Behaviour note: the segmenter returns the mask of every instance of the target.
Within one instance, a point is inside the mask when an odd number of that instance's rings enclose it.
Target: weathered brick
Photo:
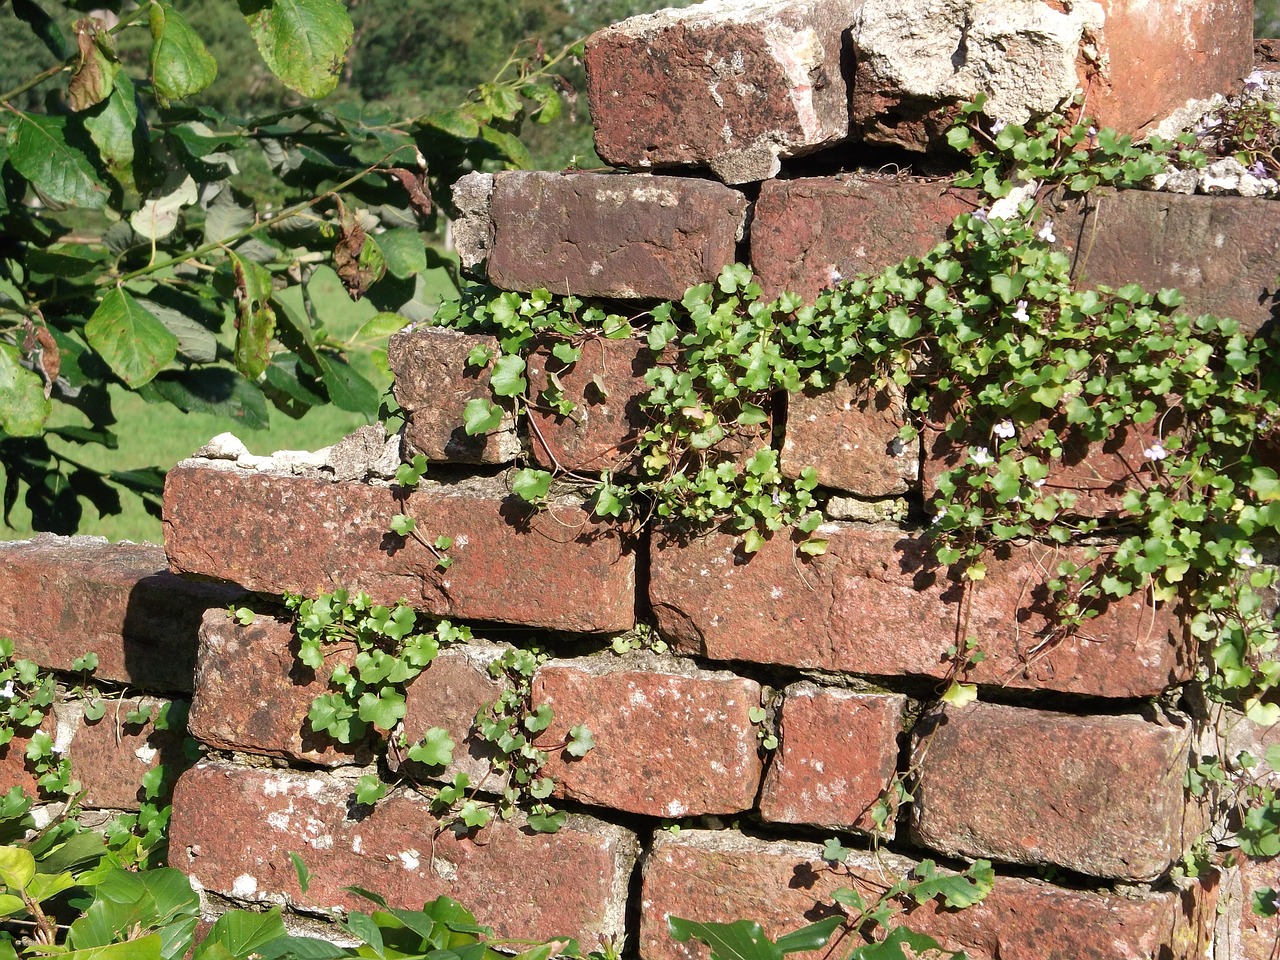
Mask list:
[[[814,467],[819,485],[870,497],[880,497],[905,493],[916,488],[920,468],[919,441],[902,442],[898,432],[906,421],[905,402],[898,390],[876,389],[874,384],[856,378],[842,380],[829,390],[820,392],[803,392],[788,394],[786,428],[780,468],[785,476],[798,477],[806,467]]]
[[[461,235],[467,246],[459,252],[470,271],[502,289],[526,291],[544,287],[556,293],[621,298],[680,299],[688,287],[715,279],[723,266],[736,260],[736,248],[744,229],[748,201],[741,193],[714,181],[639,174],[567,174],[509,171],[483,181],[473,174],[459,186],[473,201]],[[492,182],[492,193],[487,204],[475,202],[483,184]]]
[[[947,854],[1067,868],[1093,876],[1138,880],[1156,878],[1182,855],[1188,806],[1183,783],[1190,742],[1190,728],[1153,723],[1136,716],[1080,716],[976,702],[964,708],[940,710],[917,725],[914,765],[919,771],[912,813],[913,836],[923,845]]]
[[[31,770],[26,760],[26,751],[31,739],[29,735],[35,731],[24,728],[24,733],[16,733],[8,743],[0,746],[0,795],[15,786],[21,787],[28,795],[36,796],[38,789],[38,778]],[[57,735],[57,719],[51,710],[36,729],[52,737]]]
[[[1161,192],[1097,189],[1084,198],[1048,203],[1045,215],[1052,218],[1058,247],[1072,258],[1081,281],[1118,287],[1135,282],[1152,291],[1176,286],[1185,295],[1184,311],[1233,317],[1251,332],[1269,322],[1276,288],[1273,265],[1280,252],[1280,212],[1270,200],[1223,196],[1190,196]],[[791,291],[810,299],[833,282],[833,271],[844,276],[875,272],[908,256],[921,256],[943,239],[955,215],[975,209],[979,202],[971,191],[951,190],[946,182],[852,176],[778,181],[763,184],[751,227],[753,267],[768,293]],[[1249,243],[1231,241],[1246,235]]]
[[[899,695],[860,693],[803,682],[787,687],[780,715],[780,744],[766,775],[759,809],[764,820],[870,831],[876,827],[870,810],[888,788],[896,771],[906,698]]]
[[[643,374],[653,366],[653,352],[643,343],[630,339],[590,339],[581,344],[581,358],[568,367],[552,355],[550,344],[540,345],[526,358],[531,397],[537,397],[552,384],[552,374],[559,382],[564,396],[575,405],[573,413],[563,417],[536,402],[529,411],[530,450],[536,462],[545,467],[596,474],[603,471],[625,474],[635,472],[637,464],[633,454],[643,428],[652,420],[640,403],[649,390]]]
[[[349,763],[368,763],[372,759],[368,744],[343,745],[311,730],[307,717],[311,702],[327,690],[329,668],[318,673],[295,660],[296,644],[292,624],[264,614],[256,615],[252,624],[245,626],[231,620],[224,610],[209,610],[201,626],[195,693],[189,719],[190,735],[213,747],[331,766]]]
[[[654,542],[650,597],[661,631],[680,651],[719,660],[742,660],[881,676],[914,675],[942,678],[953,668],[946,648],[967,636],[977,636],[986,659],[972,667],[967,677],[977,683],[1113,697],[1151,696],[1190,677],[1194,664],[1189,640],[1173,608],[1137,595],[1109,604],[1075,637],[1050,637],[1045,583],[1059,560],[1077,555],[1038,545],[1001,548],[988,562],[986,578],[966,592],[957,578],[930,561],[929,545],[917,534],[843,524],[825,524],[817,534],[829,540],[826,555],[799,561],[794,541],[781,532],[750,557],[741,553],[734,535],[719,532],[686,542],[660,536]]]
[[[697,943],[677,943],[667,934],[667,918],[672,915],[705,922],[730,922],[744,918],[757,920],[772,939],[836,912],[830,896],[837,888],[853,886],[869,901],[916,866],[916,862],[887,852],[852,852],[842,871],[822,861],[820,845],[791,841],[762,841],[731,832],[683,830],[676,836],[659,832],[644,862],[639,953],[648,960],[706,960],[708,950]],[[1129,897],[1064,889],[1036,881],[997,876],[993,890],[981,904],[961,911],[944,910],[934,902],[914,909],[903,921],[909,928],[933,935],[950,950],[965,950],[970,960],[1188,960],[1205,956],[1200,934],[1204,926],[1196,895],[1165,891]],[[835,936],[821,958],[846,956],[853,945],[848,938]]]
[[[763,771],[749,710],[761,707],[761,685],[726,672],[702,671],[673,658],[633,655],[620,659],[608,653],[588,660],[552,661],[537,669],[531,695],[534,705],[549,704],[555,713],[552,725],[537,739],[540,746],[566,742],[570,727],[584,723],[591,729],[597,746],[580,759],[560,750],[553,750],[544,772],[555,780],[557,795],[586,803],[653,816],[674,817],[735,813],[752,808]]]
[[[83,702],[71,701],[59,704],[56,709],[60,727],[72,732],[66,752],[74,779],[78,779],[87,793],[83,804],[89,809],[137,810],[145,795],[141,783],[144,776],[157,765],[164,764],[173,772],[185,762],[183,746],[185,730],[181,722],[167,729],[156,729],[155,720],[167,706],[173,720],[179,720],[186,707],[185,703],[137,697],[106,701],[105,715],[92,723],[83,717]],[[147,708],[151,717],[142,724],[126,722],[126,715],[141,708]]]
[[[992,4],[966,0],[866,0],[852,32],[855,63],[851,128],[866,141],[920,150],[943,146],[945,132],[957,104],[985,93],[987,115],[1015,123],[1053,111],[1079,88],[1086,92],[1088,113],[1099,127],[1113,127],[1124,133],[1139,133],[1193,99],[1230,91],[1252,67],[1252,5],[1246,0],[1222,0],[1197,5],[1171,0],[1154,3],[1115,0],[1063,7],[1055,3]]]
[[[500,793],[507,786],[506,774],[494,775],[491,762],[498,749],[480,737],[474,726],[477,712],[499,699],[510,685],[506,678],[496,678],[489,673],[488,666],[501,657],[508,647],[504,645],[473,641],[443,649],[426,670],[411,681],[406,690],[406,715],[403,721],[405,737],[409,743],[417,743],[433,726],[445,729],[454,743],[453,762],[442,769],[420,768],[411,761],[404,761],[425,777],[452,781],[456,774],[465,773],[473,787],[479,786],[487,792]],[[393,755],[387,759],[392,769],[398,769],[398,761]]]
[[[71,671],[74,659],[91,652],[98,656],[97,679],[126,683],[146,690],[191,692],[200,618],[206,608],[228,605],[241,591],[222,585],[189,583],[167,572],[162,548],[145,544],[109,544],[101,538],[41,536],[33,540],[0,544],[0,635],[13,639],[16,653],[51,669]]]
[[[621,827],[574,815],[555,836],[526,830],[523,819],[496,820],[475,837],[460,837],[438,823],[423,800],[405,792],[395,793],[371,809],[354,804],[353,783],[329,775],[258,769],[206,761],[183,774],[175,790],[170,841],[170,864],[192,875],[207,890],[249,901],[288,901],[352,907],[365,903],[342,889],[354,885],[379,892],[393,905],[412,909],[445,894],[474,909],[480,922],[494,925],[499,935],[539,939],[571,936],[593,944],[599,935],[622,935],[628,878],[638,849],[635,836]],[[302,899],[288,853],[298,852],[313,873],[309,894]]]
[[[1280,858],[1251,858],[1238,851],[1231,851],[1228,856],[1239,885],[1233,911],[1236,929],[1230,930],[1228,943],[1238,943],[1235,953],[1229,954],[1232,960],[1273,960],[1277,943],[1280,943],[1280,917],[1262,917],[1253,912],[1251,905],[1255,892],[1262,890],[1280,890]]]
[[[586,50],[587,84],[597,152],[610,164],[629,167],[706,166],[729,184],[763,180],[777,174],[781,158],[807,153],[845,138],[849,122],[848,89],[843,69],[843,38],[863,0],[802,0],[781,3],[720,1],[633,18],[600,31],[588,39]]]
[[[751,227],[751,264],[768,296],[790,291],[810,300],[822,290],[832,286],[837,278],[875,273],[910,256],[921,256],[945,237],[947,229],[958,214],[972,211],[980,204],[974,191],[950,189],[950,181],[857,175],[775,181],[762,184]]]
[[[536,512],[506,490],[501,479],[478,478],[451,484],[423,483],[415,493],[373,484],[342,483],[244,470],[226,462],[187,460],[168,472],[165,493],[166,546],[173,571],[229,580],[258,592],[315,594],[342,586],[364,590],[380,603],[393,603],[401,599],[433,615],[540,626],[574,632],[612,632],[633,626],[635,559],[615,526],[596,522],[578,499],[556,498],[545,511]],[[439,571],[435,554],[415,537],[401,538],[389,532],[392,518],[401,512],[417,518],[417,533],[429,543],[442,535],[453,537],[452,568]]]
[[[425,327],[396,333],[388,341],[388,360],[394,376],[393,394],[406,415],[404,441],[406,460],[419,453],[434,461],[492,464],[512,462],[521,450],[513,416],[507,411],[495,430],[471,437],[464,431],[464,408],[471,399],[493,400],[489,379],[499,351],[497,340],[492,336],[470,335],[446,327]],[[491,360],[479,368],[468,365],[467,358],[476,347],[489,352]]]

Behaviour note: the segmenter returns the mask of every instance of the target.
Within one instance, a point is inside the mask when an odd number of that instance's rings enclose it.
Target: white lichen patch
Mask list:
[[[253,897],[258,891],[258,883],[255,877],[249,874],[241,874],[235,878],[231,891],[231,895],[236,898],[245,899]]]

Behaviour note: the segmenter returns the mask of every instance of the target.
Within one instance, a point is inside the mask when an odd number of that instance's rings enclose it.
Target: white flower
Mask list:
[[[1258,560],[1252,547],[1245,546],[1241,549],[1236,558],[1236,561],[1240,566],[1248,568],[1254,568],[1258,566]]]
[[[1009,420],[1005,420],[993,426],[992,432],[995,437],[1002,439],[1009,439],[1014,437],[1016,432],[1014,424]]]
[[[13,698],[15,691],[13,681],[9,679],[0,690],[0,699],[8,700]]]
[[[1030,318],[1027,309],[1027,300],[1019,300],[1016,305],[1016,309],[1013,315],[1013,319],[1023,323],[1028,322]]]
[[[996,119],[991,122],[991,132],[992,136],[998,136],[1001,131],[1007,126],[1007,121]]]
[[[1037,489],[1042,488],[1045,484],[1046,480],[1045,478],[1041,478],[1033,481],[1032,486]]]
[[[1159,461],[1164,459],[1168,456],[1168,452],[1160,441],[1156,440],[1151,445],[1143,450],[1143,456],[1152,461]]]
[[[990,455],[987,447],[983,446],[979,446],[971,449],[969,454],[971,462],[980,467],[988,466],[994,462],[994,458]]]
[[[1056,236],[1054,232],[1054,221],[1051,219],[1046,221],[1037,234],[1037,237],[1041,240],[1048,243],[1052,243],[1056,242]]]
[[[833,287],[843,280],[843,276],[836,266],[833,264],[830,268],[828,274],[828,286]]]
[[[943,507],[939,506],[935,514],[932,518],[931,523],[936,524],[945,518],[947,514],[947,510]]]

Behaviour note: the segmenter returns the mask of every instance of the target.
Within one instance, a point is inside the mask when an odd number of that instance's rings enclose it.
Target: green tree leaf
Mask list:
[[[208,52],[199,36],[194,32],[186,21],[171,5],[157,2],[152,5],[150,12],[150,28],[153,41],[150,57],[150,70],[155,91],[162,105],[173,99],[182,99],[202,90],[211,84],[217,75],[217,63]]]
[[[114,373],[129,386],[135,389],[149,382],[176,357],[178,338],[122,288],[113,288],[103,299],[85,327],[85,336],[89,343],[101,356]]]
[[[732,923],[698,922],[672,916],[667,920],[671,938],[682,943],[694,938],[710,947],[712,960],[782,960],[783,953],[774,942],[765,936],[759,923],[743,919]]]
[[[338,0],[239,0],[240,9],[266,64],[286,86],[307,97],[320,98],[332,92],[338,82],[353,35],[353,27],[345,6]]]
[[[121,72],[117,75],[109,98],[95,109],[85,115],[83,122],[103,161],[112,175],[123,184],[133,181],[133,163],[138,152],[139,140],[143,138],[138,124],[139,116],[134,86],[127,73]]]
[[[44,394],[43,383],[38,375],[22,366],[17,348],[0,341],[0,430],[14,437],[36,436],[41,433],[51,412],[51,404]]]
[[[68,118],[60,116],[18,115],[10,125],[6,141],[11,166],[32,184],[40,194],[55,204],[101,210],[107,204],[108,190],[96,174],[87,156],[68,141]]]

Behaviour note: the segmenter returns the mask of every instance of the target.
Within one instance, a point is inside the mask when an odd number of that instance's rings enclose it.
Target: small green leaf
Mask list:
[[[530,468],[522,468],[513,475],[512,482],[512,492],[529,503],[538,504],[544,501],[547,497],[552,479],[552,475],[547,471]]]
[[[155,375],[175,358],[178,345],[177,337],[123,289],[117,287],[107,293],[85,327],[85,336],[89,343],[102,357],[114,373],[129,386],[135,389],[151,381]]]
[[[572,757],[581,758],[596,746],[592,732],[584,723],[570,728],[569,733],[569,742],[565,749]]]
[[[502,408],[485,398],[476,397],[466,402],[464,409],[464,428],[467,436],[475,436],[497,430],[501,424],[504,412]]]
[[[370,774],[360,776],[355,788],[355,795],[358,803],[372,806],[386,796],[389,788],[388,784],[380,780],[377,776]]]
[[[413,517],[403,514],[397,514],[392,519],[390,523],[390,530],[401,537],[406,537],[412,533],[415,528],[416,522]]]
[[[445,766],[452,762],[455,743],[449,736],[447,731],[439,727],[435,727],[428,730],[421,741],[408,750],[408,755],[410,759],[428,766]]]
[[[21,365],[17,348],[0,341],[0,431],[15,437],[38,436],[44,431],[45,424],[52,411],[51,401],[44,395],[44,386],[39,376]]]
[[[969,684],[953,681],[940,699],[945,703],[957,708],[962,708],[978,700],[978,696],[976,684]]]
[[[524,375],[526,364],[522,357],[512,354],[504,354],[498,358],[490,375],[490,386],[495,396],[506,397],[517,396],[524,393],[528,385]]]

